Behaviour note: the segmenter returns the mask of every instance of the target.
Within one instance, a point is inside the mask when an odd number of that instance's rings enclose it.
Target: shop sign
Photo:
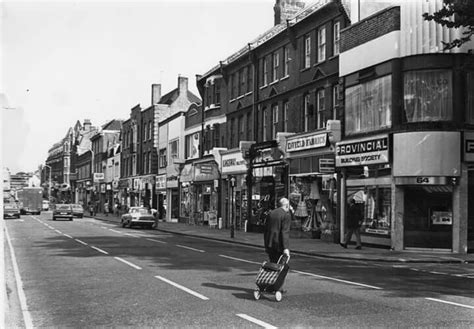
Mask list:
[[[127,179],[122,179],[124,180],[121,180],[118,182],[118,186],[120,189],[124,189],[129,187],[129,180]]]
[[[166,189],[166,181],[167,183],[166,175],[158,175],[160,176],[156,176],[156,189]]]
[[[374,164],[389,163],[389,140],[388,135],[366,138],[361,140],[340,142],[336,144],[336,167],[361,166]]]
[[[229,173],[246,172],[247,168],[247,162],[243,157],[241,152],[237,152],[239,153],[227,154],[223,154],[222,157],[222,173],[225,174]]]
[[[194,165],[195,169],[194,178],[195,181],[207,181],[212,180],[219,179],[219,171],[216,163],[214,162],[208,162],[204,163],[198,163]]]
[[[468,132],[464,133],[464,161],[469,162],[474,162],[474,133],[466,133]]]
[[[286,145],[286,151],[289,152],[299,151],[316,148],[326,147],[328,139],[327,137],[328,133],[318,133],[313,135],[296,138],[288,139]]]
[[[94,182],[99,182],[103,180],[104,180],[105,176],[104,173],[94,173],[93,176]]]
[[[112,190],[112,184],[111,183],[107,183],[106,186],[106,190],[108,191]]]
[[[100,186],[100,191],[101,193],[105,193],[106,189],[106,185],[105,183],[101,183]]]
[[[452,212],[442,211],[433,211],[432,213],[431,220],[433,225],[452,225]]]
[[[398,185],[445,185],[449,182],[448,181],[447,177],[435,176],[415,176],[411,177],[395,177],[395,184]]]
[[[133,179],[133,188],[134,190],[138,190],[140,185],[140,183],[139,179]]]

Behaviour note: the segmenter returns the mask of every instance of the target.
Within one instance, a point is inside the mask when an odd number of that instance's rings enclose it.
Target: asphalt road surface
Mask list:
[[[122,228],[118,225],[87,218],[70,221],[52,221],[51,213],[45,212],[38,216],[23,216],[18,220],[6,220],[6,274],[8,301],[6,314],[8,327],[184,327],[212,328],[307,327],[348,327],[352,328],[381,327],[474,327],[474,264],[400,264],[336,260],[298,255],[292,255],[289,273],[284,286],[286,291],[281,302],[276,302],[274,296],[264,296],[259,300],[254,300],[255,278],[262,262],[266,257],[262,249],[171,234],[154,230]]]

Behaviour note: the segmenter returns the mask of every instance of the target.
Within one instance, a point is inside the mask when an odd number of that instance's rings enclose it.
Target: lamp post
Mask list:
[[[49,173],[48,190],[48,201],[51,201],[51,179],[52,171],[51,173],[52,169],[51,166],[50,166],[46,164],[45,163],[45,167],[49,168]]]
[[[235,199],[234,191],[236,179],[233,175],[230,179],[231,187],[231,200],[230,204],[231,216],[231,220],[230,237],[233,238],[234,238],[235,234],[235,216],[234,212],[235,202],[234,203]]]

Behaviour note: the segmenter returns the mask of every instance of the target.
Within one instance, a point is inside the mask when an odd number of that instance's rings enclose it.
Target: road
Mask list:
[[[51,213],[46,212],[38,216],[24,216],[19,220],[6,220],[7,242],[11,244],[14,257],[10,257],[10,246],[6,244],[7,287],[8,297],[7,326],[60,327],[220,327],[256,328],[266,327],[474,327],[474,266],[470,264],[400,264],[336,260],[298,255],[292,255],[290,272],[285,283],[285,293],[281,302],[276,302],[272,296],[265,296],[257,301],[253,298],[254,281],[260,265],[266,257],[262,249],[170,234],[154,230],[122,228],[118,225],[87,218],[70,221],[51,221]],[[23,287],[18,291],[16,285],[15,264]],[[26,300],[27,310],[21,307],[23,293]]]

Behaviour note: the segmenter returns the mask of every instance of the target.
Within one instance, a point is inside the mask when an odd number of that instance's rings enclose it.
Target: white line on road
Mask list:
[[[381,290],[384,289],[379,287],[363,284],[359,283],[345,280],[335,278],[324,276],[319,275],[306,272],[305,272],[294,270],[291,271],[293,272],[310,276],[336,281],[346,283],[348,284],[360,286],[373,289]]]
[[[218,255],[221,257],[234,260],[244,262],[253,264],[257,264],[261,265],[263,263],[258,262],[250,261],[242,259],[229,256],[223,255]]]
[[[63,235],[67,237],[72,239],[72,236],[71,236],[67,234],[63,233]]]
[[[24,323],[26,328],[33,328],[33,325],[30,313],[29,312],[26,301],[26,297],[23,289],[23,285],[20,274],[16,259],[10,237],[6,225],[5,230],[6,236],[10,251],[13,267],[16,283],[18,296],[23,316]]]
[[[108,255],[108,252],[105,251],[101,249],[94,246],[92,246],[90,247],[104,254]]]
[[[130,236],[136,238],[141,238],[139,236],[128,233],[124,233],[124,235]]]
[[[147,240],[159,243],[166,244],[167,242],[154,239],[147,238]]]
[[[278,328],[267,323],[252,317],[245,314],[235,314],[238,316],[244,319],[254,323],[265,328]]]
[[[204,250],[196,249],[191,247],[180,245],[176,245],[177,247],[184,248],[186,249],[195,251],[203,253],[205,252]]]
[[[134,268],[138,270],[141,270],[142,268],[134,264],[123,259],[119,257],[113,257],[116,259]]]
[[[75,239],[76,241],[82,244],[87,246],[88,244],[78,239]]]
[[[122,232],[112,229],[108,229],[111,231],[117,233],[122,234]]]
[[[467,305],[453,302],[447,301],[442,300],[433,298],[425,298],[425,299],[442,303],[450,304],[453,305],[467,308],[472,309],[474,309],[474,306]]]
[[[57,233],[62,234],[62,232],[56,229],[55,230]]]
[[[178,284],[163,277],[159,276],[156,276],[154,277],[165,282],[192,295],[199,298],[203,300],[210,300],[207,297],[192,290]]]

